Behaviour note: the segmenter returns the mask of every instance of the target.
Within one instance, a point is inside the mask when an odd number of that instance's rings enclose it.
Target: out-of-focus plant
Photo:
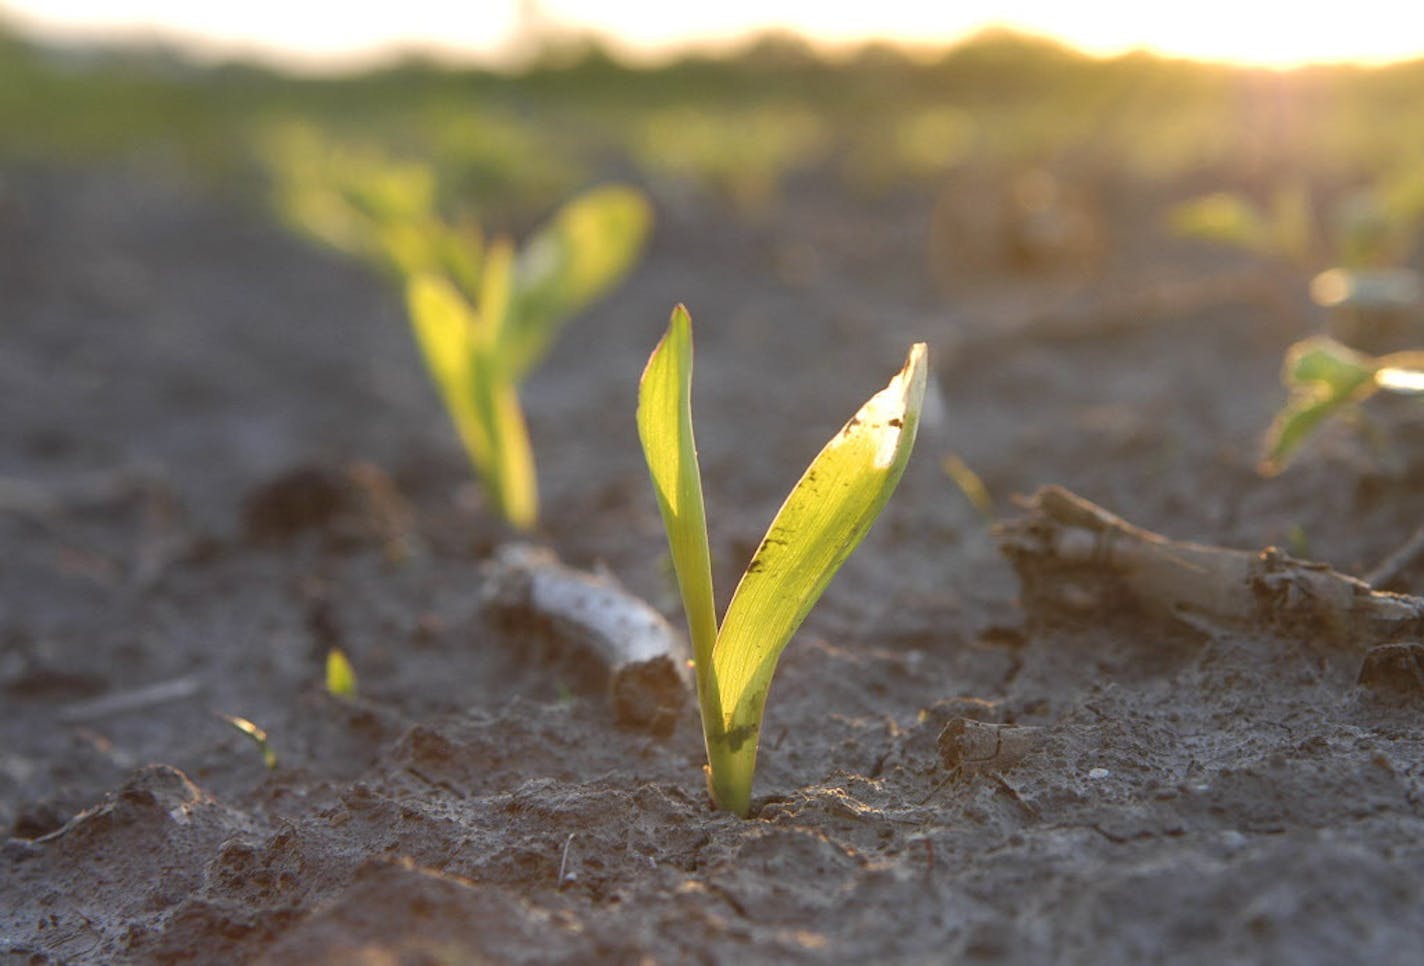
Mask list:
[[[382,266],[404,284],[412,325],[429,371],[490,500],[508,523],[525,530],[538,518],[537,486],[532,449],[517,391],[519,383],[540,362],[567,321],[618,283],[636,263],[651,227],[652,209],[641,193],[625,185],[594,188],[567,203],[517,251],[508,238],[486,239],[472,218],[449,220],[438,211],[436,177],[425,164],[392,161],[375,153],[336,149],[300,134],[284,143],[276,157],[280,202],[287,218],[310,234]]]
[[[906,109],[860,126],[848,148],[844,164],[844,174],[853,187],[869,194],[880,193],[902,185],[907,181],[922,181],[941,177],[971,156],[978,136],[977,124],[972,114],[962,108],[935,105],[918,109]]]
[[[1424,284],[1416,270],[1403,265],[1415,246],[1424,216],[1424,170],[1412,165],[1349,194],[1320,214],[1302,181],[1283,185],[1266,208],[1235,194],[1217,193],[1177,207],[1168,216],[1178,234],[1229,244],[1287,262],[1302,272],[1315,273],[1308,290],[1315,303],[1330,311],[1331,333],[1352,345],[1370,351],[1383,351],[1412,343],[1405,316],[1416,311],[1424,295]]]
[[[1220,191],[1179,205],[1169,212],[1168,219],[1170,228],[1179,235],[1237,247],[1262,255],[1281,259],[1303,267],[1309,266],[1313,260],[1317,234],[1313,226],[1314,217],[1309,190],[1303,182],[1293,181],[1280,185],[1265,206],[1237,194]]]
[[[742,577],[719,627],[716,618],[702,489],[691,418],[692,332],[690,315],[680,305],[674,310],[668,329],[651,356],[640,382],[637,424],[664,523],[689,626],[708,762],[709,789],[718,807],[747,816],[763,713],[778,657],[844,561],[863,538],[898,484],[913,447],[926,386],[926,347],[913,345],[903,369],[856,413],[818,454],[782,505]]]
[[[1326,337],[1314,337],[1294,344],[1287,352],[1282,372],[1282,380],[1290,394],[1285,405],[1275,418],[1266,435],[1260,467],[1261,472],[1270,475],[1280,472],[1314,431],[1328,420],[1358,406],[1380,390],[1416,395],[1424,393],[1424,350],[1403,351],[1376,357],[1363,354]]]
[[[825,142],[824,124],[818,114],[802,109],[765,106],[734,111],[682,108],[660,109],[638,124],[631,146],[638,163],[651,173],[683,178],[726,195],[745,213],[755,213],[776,200],[785,174],[810,161]]]
[[[277,756],[269,741],[268,734],[265,730],[247,718],[221,713],[216,713],[218,718],[224,721],[250,739],[256,747],[261,756],[265,767],[270,770],[275,769],[278,763]]]
[[[401,280],[431,270],[449,276],[466,289],[477,288],[484,241],[478,226],[467,214],[449,220],[441,216],[434,168],[423,162],[394,159],[374,147],[332,142],[311,127],[291,124],[269,135],[265,154],[274,182],[277,208],[285,221],[296,230],[378,266]]]
[[[342,649],[333,646],[328,652],[325,665],[325,684],[327,692],[335,698],[354,698],[358,691],[358,680],[354,668]]]

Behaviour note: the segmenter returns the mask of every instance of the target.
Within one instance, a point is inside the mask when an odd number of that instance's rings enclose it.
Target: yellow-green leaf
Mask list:
[[[266,731],[247,718],[222,713],[218,713],[217,716],[245,735],[257,746],[265,767],[269,769],[276,769],[278,762],[277,755],[269,742],[268,735]]]
[[[530,441],[514,383],[496,354],[491,326],[477,314],[445,278],[423,274],[410,281],[408,288],[409,310],[417,338],[430,371],[481,481],[500,513],[513,525],[525,530],[537,522],[537,487]],[[485,262],[499,264],[498,248],[492,248]],[[486,279],[495,270],[486,266]]]
[[[670,550],[689,626],[704,721],[720,722],[715,691],[709,684],[717,628],[703,496],[691,417],[691,381],[693,365],[691,318],[681,304],[674,309],[668,329],[651,356],[640,381],[637,426],[669,541]]]
[[[714,792],[722,806],[743,815],[748,807],[759,732],[768,690],[780,654],[844,561],[864,537],[898,483],[913,447],[926,385],[926,347],[917,343],[910,351],[904,367],[882,391],[873,396],[821,451],[786,499],[749,564],[724,617],[712,657],[723,712],[722,735],[709,737]]]
[[[473,352],[471,380],[477,411],[491,442],[491,461],[489,466],[478,467],[486,487],[507,521],[517,528],[528,530],[536,524],[538,515],[537,481],[531,444],[522,408],[509,373],[492,350]]]
[[[493,444],[476,410],[472,380],[475,319],[471,308],[445,279],[434,275],[421,275],[411,279],[407,287],[407,303],[413,329],[427,367],[463,442],[478,469],[482,470],[491,458]]]
[[[358,687],[356,673],[349,660],[341,649],[333,647],[328,651],[325,670],[325,682],[328,693],[337,698],[350,698],[356,696]]]
[[[506,329],[504,351],[516,382],[543,357],[561,326],[567,319],[612,288],[632,268],[641,252],[653,219],[650,205],[641,193],[627,186],[605,186],[579,196],[559,210],[552,221],[532,237],[521,252],[515,270],[513,313],[519,322]]]
[[[1326,337],[1313,337],[1294,344],[1289,348],[1282,370],[1282,382],[1290,390],[1289,398],[1268,429],[1263,446],[1263,455],[1258,468],[1263,475],[1275,475],[1281,471],[1305,441],[1320,425],[1349,405],[1361,401],[1377,389],[1374,379],[1378,362]]]

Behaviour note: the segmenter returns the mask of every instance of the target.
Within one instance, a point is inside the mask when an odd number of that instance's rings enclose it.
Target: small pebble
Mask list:
[[[1090,770],[1086,776],[1091,780],[1100,780],[1111,776],[1111,772],[1107,768],[1097,767]]]

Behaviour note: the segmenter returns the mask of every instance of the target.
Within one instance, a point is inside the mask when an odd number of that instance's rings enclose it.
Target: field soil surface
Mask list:
[[[1329,645],[1325,633],[1162,617],[1089,592],[1075,612],[1030,608],[987,520],[945,471],[951,456],[978,473],[1001,519],[1021,513],[1011,498],[1056,483],[1167,537],[1252,550],[1272,544],[1359,576],[1397,548],[1424,515],[1417,416],[1384,406],[1376,413],[1390,449],[1343,429],[1326,432],[1290,472],[1268,481],[1253,471],[1260,435],[1283,396],[1277,378],[1283,348],[1315,325],[1294,281],[1160,234],[1167,189],[1132,188],[1099,196],[1094,250],[1024,261],[1001,236],[965,231],[981,198],[948,199],[934,222],[922,195],[850,199],[814,173],[791,181],[775,213],[747,219],[697,195],[663,196],[648,257],[617,293],[574,322],[523,391],[541,474],[543,525],[531,538],[575,568],[608,573],[681,626],[660,523],[633,422],[637,378],[677,301],[692,310],[696,335],[695,407],[718,594],[723,603],[781,500],[823,442],[898,369],[912,340],[931,344],[935,380],[915,456],[897,495],[785,653],[770,697],[750,820],[709,808],[697,716],[689,703],[670,737],[615,726],[599,668],[568,630],[492,614],[481,602],[489,558],[514,535],[490,517],[415,352],[397,293],[359,265],[285,234],[257,211],[149,172],[49,171],[11,174],[0,203],[0,830],[0,954],[10,963],[231,962],[1405,962],[1424,949],[1424,760],[1415,690],[1357,685],[1364,650]],[[987,724],[1014,726],[989,762],[956,760],[954,736]],[[322,663],[333,645],[350,655],[361,684],[352,702],[325,695]],[[265,729],[273,768],[224,714]],[[1394,589],[1419,592],[1424,575],[1406,568]]]

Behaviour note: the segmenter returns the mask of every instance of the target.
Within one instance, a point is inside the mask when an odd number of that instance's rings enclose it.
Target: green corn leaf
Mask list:
[[[270,744],[267,732],[247,718],[217,712],[217,716],[245,735],[255,744],[261,755],[265,767],[270,770],[277,767],[278,761],[276,753]]]
[[[1324,422],[1350,405],[1356,404],[1373,393],[1377,387],[1374,379],[1379,362],[1326,337],[1314,337],[1291,345],[1282,369],[1282,381],[1290,391],[1288,400],[1267,431],[1259,471],[1266,475],[1273,475],[1281,471],[1308,437]]]
[[[722,733],[711,749],[714,790],[722,806],[743,815],[747,811],[763,710],[777,661],[797,628],[884,507],[905,469],[914,443],[926,385],[926,347],[917,343],[910,351],[904,367],[883,390],[872,397],[815,458],[776,515],[735,592],[720,630],[712,661],[724,714]]]
[[[328,652],[325,670],[325,682],[328,693],[337,698],[351,698],[356,696],[358,688],[356,672],[341,648],[332,647]]]
[[[416,339],[432,378],[467,450],[478,468],[482,469],[492,458],[493,443],[477,410],[472,377],[475,321],[472,310],[447,281],[436,275],[419,275],[407,285],[408,309]]]
[[[502,351],[517,382],[540,361],[565,321],[616,285],[637,262],[651,225],[652,211],[643,194],[626,186],[608,186],[588,191],[561,208],[552,221],[528,241],[515,266],[513,315],[519,322],[506,330]]]
[[[1321,391],[1334,395],[1348,395],[1369,381],[1376,367],[1374,360],[1330,338],[1321,336],[1309,338],[1293,344],[1288,350],[1282,369],[1282,381],[1288,388]]]
[[[681,304],[673,312],[668,329],[651,356],[640,381],[637,426],[667,534],[689,628],[705,732],[709,722],[720,729],[720,706],[711,677],[712,657],[717,635],[717,627],[703,495],[691,416],[691,387],[693,352],[690,315]]]
[[[485,257],[484,284],[490,314],[476,313],[447,279],[433,275],[419,275],[408,284],[409,310],[416,335],[429,369],[479,477],[496,507],[512,525],[526,530],[537,521],[537,495],[532,449],[515,385],[495,351],[494,338],[507,310],[500,292],[507,292],[510,263],[507,247],[493,245]]]

